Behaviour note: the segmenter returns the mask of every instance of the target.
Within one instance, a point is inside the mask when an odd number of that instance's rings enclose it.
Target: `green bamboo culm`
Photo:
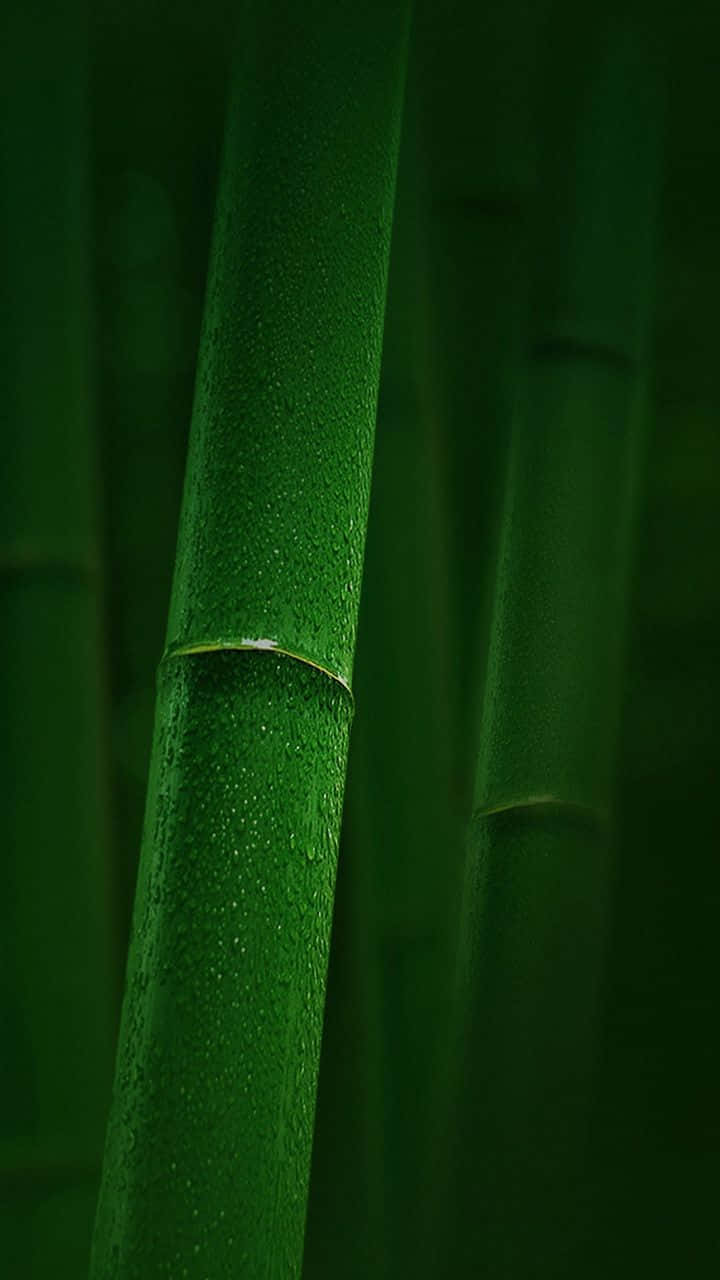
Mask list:
[[[430,215],[429,222],[431,310],[437,385],[437,409],[444,427],[451,547],[448,575],[454,650],[464,658],[456,663],[453,699],[456,804],[459,819],[465,825],[471,801],[499,529],[504,476],[521,349],[527,321],[528,210],[535,180],[535,135],[530,119],[539,22],[544,6],[536,0],[487,0],[481,7],[471,0],[422,1],[417,21],[423,115],[428,154]]]
[[[113,585],[109,608],[112,647],[113,761],[115,780],[114,821],[120,937],[117,944],[124,961],[143,816],[155,690],[153,666],[165,627],[187,439],[177,408],[185,405],[178,389],[180,356],[192,359],[197,345],[180,336],[184,299],[178,284],[175,258],[180,248],[176,222],[167,192],[148,175],[130,171],[114,182],[114,208],[103,229],[106,243],[102,276],[110,337],[104,347],[103,389],[104,469],[106,478],[108,563]],[[157,472],[164,478],[158,494]]]
[[[652,417],[631,602],[631,637],[623,721],[618,869],[613,900],[613,941],[608,985],[603,1092],[594,1129],[604,1177],[588,1276],[709,1275],[719,1270],[720,1250],[715,1197],[720,1146],[720,1040],[717,1015],[719,864],[717,856],[717,727],[720,714],[720,667],[716,658],[720,628],[720,433],[718,429],[720,370],[716,357],[716,284],[720,270],[718,166],[720,141],[714,102],[720,34],[720,10],[695,5],[668,13],[668,101],[654,343]]]
[[[1,62],[4,100],[0,112],[0,214],[3,458],[0,474],[0,710],[3,792],[0,822],[2,857],[1,999],[0,1206],[3,1274],[22,1280],[48,1276],[71,1280],[86,1273],[111,1082],[116,1013],[112,970],[100,565],[98,538],[98,486],[93,394],[87,27],[85,4],[65,0],[54,7],[12,0],[3,11]]]
[[[355,905],[354,928],[369,990],[367,1035],[376,1055],[374,1087],[368,1091],[366,1118],[371,1136],[379,1133],[381,1164],[375,1175],[373,1209],[381,1243],[365,1275],[418,1274],[416,1223],[421,1173],[432,1156],[428,1149],[437,1049],[443,1043],[452,954],[449,932],[452,852],[463,847],[451,804],[450,655],[446,628],[447,511],[429,336],[426,224],[427,196],[414,66],[410,82],[403,144],[379,405],[377,454],[367,551],[367,588],[361,606],[357,685],[363,708],[358,713],[349,780],[347,845],[359,895]]]
[[[452,835],[462,849],[461,834],[451,816],[449,678],[446,622],[446,510],[427,336],[428,316],[424,168],[418,118],[414,56],[411,48],[392,241],[373,478],[355,676],[358,707],[352,735],[322,1053],[303,1280],[342,1275],[346,1278],[416,1273],[418,1179],[428,1156],[429,1119],[436,1048],[442,1043],[452,956],[448,927],[449,843]]]
[[[491,0],[479,7],[468,0],[455,0],[441,8],[428,1],[417,9],[422,63],[422,100],[429,169],[430,314],[436,370],[436,411],[442,425],[450,539],[446,625],[455,657],[451,687],[453,804],[457,838],[446,835],[437,864],[448,885],[455,947],[464,860],[464,837],[470,812],[488,648],[509,443],[528,326],[528,235],[536,175],[536,132],[532,122],[540,19],[545,6],[523,0]],[[439,1267],[430,1242],[443,1239],[450,1213],[448,1172],[452,1081],[455,1068],[446,1035],[440,1051],[431,1116],[430,1159],[422,1195],[422,1265],[433,1275]]]
[[[155,667],[166,627],[183,480],[227,84],[227,26],[218,3],[200,8],[191,0],[175,0],[171,13],[131,0],[118,7],[110,0],[99,0],[94,10],[94,174],[96,213],[98,329],[101,337],[98,397],[102,436],[107,577],[112,586],[107,599],[112,718],[113,812],[120,984],[123,978],[142,830],[155,698]]]
[[[115,1090],[96,1227],[92,1273],[97,1280],[177,1271],[192,1276],[291,1277],[300,1271],[337,846],[352,703],[350,685],[367,510],[408,17],[405,3],[356,5],[322,0],[300,7],[288,2],[246,7],[229,112],[165,656],[160,666],[156,723]]]
[[[594,1172],[585,1163],[594,1091],[611,862],[611,822],[616,726],[621,687],[622,637],[648,344],[648,321],[659,151],[661,60],[651,34],[640,19],[594,13],[590,39],[584,31],[582,59],[567,56],[579,33],[564,5],[556,10],[546,34],[553,61],[543,124],[548,153],[540,172],[533,337],[513,432],[470,836],[460,961],[453,1203],[458,1217],[446,1243],[453,1275],[553,1277],[582,1274]]]

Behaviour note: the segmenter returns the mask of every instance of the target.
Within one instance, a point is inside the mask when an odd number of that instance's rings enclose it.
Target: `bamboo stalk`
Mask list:
[[[182,422],[184,365],[194,352],[187,338],[179,332],[187,302],[178,284],[178,226],[166,191],[148,175],[130,171],[112,183],[113,207],[103,226],[107,248],[102,265],[102,293],[108,337],[102,371],[104,463],[108,499],[107,542],[113,589],[108,603],[112,651],[113,766],[115,787],[114,824],[117,854],[118,912],[123,925],[119,942],[120,956],[125,957],[141,833],[154,704],[153,664],[161,647],[169,594],[186,443]],[[104,191],[104,213],[111,196]]]
[[[169,1264],[199,1277],[227,1270],[240,1277],[296,1276],[300,1269],[337,843],[352,700],[349,694],[368,496],[407,22],[406,5],[315,2],[300,9],[289,1],[266,9],[250,6],[230,107],[165,658],[161,665],[147,811],[114,1099],[95,1237],[93,1276],[129,1278]]]
[[[647,340],[648,301],[658,158],[659,102],[657,52],[643,23],[598,15],[569,80],[557,77],[545,137],[552,159],[540,176],[544,196],[538,240],[538,286],[525,389],[514,426],[470,839],[460,964],[463,1007],[455,1157],[458,1229],[451,1247],[453,1274],[560,1276],[581,1271],[594,1174],[586,1160],[598,1041],[598,1019],[605,944],[614,764],[627,576]],[[559,9],[547,35],[549,49],[575,47],[567,12]]]
[[[708,182],[718,163],[714,68],[720,48],[720,14],[694,5],[672,14],[667,140],[655,337],[651,435],[632,599],[631,644],[622,729],[621,821],[605,1040],[606,1065],[594,1133],[603,1172],[601,1211],[593,1244],[594,1275],[708,1274],[718,1269],[718,1236],[714,1194],[720,1149],[720,1041],[716,1031],[720,870],[717,858],[717,727],[720,703],[717,639],[720,629],[720,437],[717,426],[720,383],[715,351],[716,282],[720,265],[717,192]]]
[[[442,1042],[451,970],[448,869],[451,841],[463,846],[452,808],[446,589],[447,533],[427,330],[426,195],[412,58],[401,148],[378,413],[378,427],[356,669],[358,711],[353,731],[339,876],[344,893],[335,916],[321,1071],[304,1276],[383,1276],[416,1269],[416,1221],[420,1173],[427,1161],[436,1050]],[[358,1239],[348,1257],[347,1239],[353,1232]]]
[[[438,391],[451,502],[449,512],[451,547],[448,571],[453,649],[464,656],[454,669],[453,706],[457,813],[464,825],[469,814],[487,650],[503,485],[521,349],[527,335],[528,206],[535,182],[535,139],[531,121],[538,27],[544,5],[523,0],[491,0],[480,7],[468,0],[452,0],[440,7],[430,1],[419,6],[418,21],[423,116],[429,156],[431,310]]]
[[[68,2],[53,7],[11,2],[4,12],[2,51],[3,107],[0,115],[2,300],[3,465],[0,469],[0,711],[3,789],[0,836],[3,853],[2,926],[3,1087],[0,1126],[0,1195],[4,1266],[12,1277],[76,1277],[86,1270],[110,1082],[115,1013],[112,980],[100,610],[101,596],[90,330],[87,14],[83,3]]]
[[[171,13],[129,0],[121,8],[102,0],[95,10],[94,153],[98,255],[98,325],[101,337],[98,397],[102,431],[108,576],[113,588],[108,594],[114,796],[113,817],[122,981],[140,848],[155,699],[155,668],[166,625],[209,247],[228,62],[226,23],[217,0],[200,10],[188,0],[176,0]]]
[[[528,214],[536,178],[536,140],[531,118],[537,59],[537,30],[543,6],[492,2],[479,8],[463,0],[455,0],[449,7],[421,6],[418,23],[422,55],[422,103],[429,158],[430,218],[430,310],[438,389],[437,399],[448,479],[450,550],[447,568],[449,595],[446,624],[455,658],[451,688],[453,799],[458,832],[466,828],[472,801],[472,781],[486,668],[503,492],[518,373],[527,338]],[[441,1044],[431,1115],[432,1135],[421,1200],[420,1273],[434,1275],[439,1264],[435,1250],[446,1235],[450,1218],[449,1144],[454,1072],[451,1037]],[[452,924],[457,929],[465,845],[461,837],[447,843],[441,866],[449,882]]]

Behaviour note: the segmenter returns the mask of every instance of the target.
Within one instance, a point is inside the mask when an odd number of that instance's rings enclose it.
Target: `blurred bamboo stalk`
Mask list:
[[[449,934],[449,842],[462,843],[452,809],[449,673],[446,623],[447,513],[440,461],[428,336],[427,257],[425,244],[427,203],[412,63],[404,123],[392,245],[372,493],[356,669],[357,714],[353,730],[339,878],[341,891],[334,921],[304,1276],[386,1276],[414,1270],[418,1195],[421,1171],[427,1162],[436,1050],[443,1040],[452,958]]]
[[[132,1277],[170,1263],[199,1276],[231,1269],[237,1277],[295,1277],[301,1262],[336,857],[352,700],[349,693],[366,522],[407,29],[407,4],[318,0],[300,8],[289,0],[271,8],[247,5],[229,115],[165,657],[161,666],[147,811],[114,1100],[96,1229],[93,1276]]]
[[[101,658],[101,580],[98,547],[98,485],[93,396],[88,100],[87,14],[83,3],[67,0],[54,6],[11,1],[4,11],[2,50],[0,252],[2,256],[2,397],[4,408],[4,458],[0,474],[0,587],[3,621],[0,631],[0,686],[4,787],[0,826],[3,853],[2,930],[3,1077],[0,1145],[3,1263],[14,1278],[46,1276],[74,1280],[86,1271],[111,1073],[115,1018],[112,978],[103,666]]]
[[[715,70],[720,56],[720,12],[697,4],[670,14],[666,159],[664,169],[659,279],[655,321],[651,427],[638,552],[633,579],[630,651],[623,718],[618,864],[613,903],[613,944],[607,985],[603,1088],[593,1133],[603,1178],[590,1276],[709,1275],[719,1270],[720,1248],[715,1195],[720,1154],[720,1037],[717,1030],[718,914],[720,907],[720,864],[717,857],[718,722],[720,715],[720,668],[716,659],[720,629],[720,433],[717,428],[720,384],[715,321],[720,260],[718,189],[713,182],[718,160],[718,105]]]
[[[527,0],[492,0],[480,7],[468,0],[451,0],[439,7],[430,0],[418,6],[418,24],[422,122],[428,153],[429,199],[430,308],[437,391],[449,492],[450,549],[447,569],[454,653],[453,709],[454,771],[458,819],[464,824],[469,814],[487,650],[510,424],[518,387],[518,369],[527,326],[528,213],[535,182],[535,135],[531,118],[538,28],[544,5]]]
[[[477,754],[479,715],[486,670],[495,573],[511,425],[527,331],[528,234],[536,174],[536,137],[532,113],[537,57],[537,32],[543,7],[518,0],[510,5],[493,2],[479,8],[465,0],[455,0],[448,6],[421,5],[418,18],[422,120],[429,168],[429,311],[448,507],[447,645],[455,655],[449,697],[452,726],[452,790],[454,826],[448,826],[441,867],[447,882],[454,947],[462,888],[463,838],[471,807],[473,763]],[[440,1049],[431,1114],[431,1138],[420,1203],[421,1274],[435,1275],[439,1263],[432,1250],[447,1230],[449,1108],[455,1064],[449,1059],[447,1034]]]
[[[581,1273],[594,1173],[587,1165],[587,1139],[596,1081],[599,1004],[606,940],[615,750],[637,455],[643,404],[659,152],[660,67],[652,31],[639,17],[583,11],[583,58],[576,57],[578,29],[565,5],[557,7],[547,33],[546,105],[532,346],[513,432],[470,841],[460,960],[461,988],[454,1189],[457,1228],[449,1240],[452,1275],[568,1277]]]
[[[107,309],[107,333],[103,365],[103,426],[108,518],[108,555],[114,586],[109,606],[112,640],[113,712],[114,822],[119,891],[118,914],[122,916],[121,950],[124,961],[142,824],[155,692],[154,671],[162,646],[170,587],[187,436],[182,417],[182,359],[193,361],[194,352],[183,329],[188,304],[179,284],[179,229],[167,191],[147,174],[129,171],[113,183],[114,207],[105,229],[102,302]]]
[[[155,698],[155,670],[163,646],[184,470],[224,112],[229,55],[224,0],[212,0],[199,11],[191,0],[176,0],[171,13],[129,0],[120,9],[110,0],[99,0],[94,10],[94,170],[97,234],[97,281],[99,345],[98,406],[102,435],[107,569],[112,588],[107,597],[112,724],[113,818],[122,980],[140,847]]]

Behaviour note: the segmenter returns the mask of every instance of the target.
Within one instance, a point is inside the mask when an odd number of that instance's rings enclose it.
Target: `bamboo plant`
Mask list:
[[[717,642],[720,631],[720,436],[717,425],[720,372],[715,355],[716,282],[720,268],[718,221],[718,141],[714,70],[720,45],[720,13],[702,6],[673,11],[653,370],[652,419],[632,598],[631,639],[623,722],[618,873],[614,893],[614,935],[607,986],[603,1086],[594,1130],[602,1176],[600,1212],[593,1240],[594,1275],[702,1275],[717,1271],[719,1242],[714,1194],[720,1147],[720,1037],[717,1030],[718,914],[720,871],[717,856],[717,728],[720,700]]]
[[[155,697],[154,670],[166,626],[204,290],[227,75],[227,39],[219,0],[201,9],[187,0],[177,0],[170,13],[130,0],[120,6],[101,0],[94,9],[94,169],[97,235],[97,296],[100,357],[98,396],[105,495],[107,576],[112,585],[107,598],[114,789],[113,820],[122,978],[140,845]]]
[[[356,666],[357,714],[353,730],[339,876],[340,897],[335,916],[320,1078],[304,1276],[386,1276],[416,1269],[415,1246],[420,1172],[427,1160],[436,1047],[442,1044],[450,971],[448,886],[452,842],[463,847],[451,804],[450,668],[446,622],[447,517],[428,341],[427,257],[424,245],[426,198],[417,106],[414,58],[411,52],[392,243],[374,470]],[[346,1242],[353,1232],[358,1236],[350,1253]]]
[[[155,736],[117,1070],[91,1270],[97,1280],[177,1271],[192,1276],[289,1277],[300,1270],[336,855],[352,702],[350,687],[370,473],[407,24],[405,3],[355,5],[318,0],[300,8],[288,0],[270,8],[252,3],[245,13],[228,121],[165,655],[160,666]]]
[[[465,830],[470,812],[474,762],[477,753],[505,475],[513,412],[527,330],[528,233],[536,173],[536,138],[532,123],[539,22],[545,6],[492,1],[480,8],[464,0],[456,0],[441,10],[429,2],[419,7],[418,22],[421,98],[429,177],[429,269],[431,340],[436,371],[436,410],[440,423],[448,500],[447,601],[446,630],[454,658],[451,687],[453,807],[456,830]],[[425,1229],[420,1266],[435,1268],[430,1240],[439,1240],[447,1228],[448,1105],[454,1064],[442,1053],[430,1111],[431,1137],[420,1202]],[[437,871],[449,882],[450,921],[454,945],[462,883],[463,845],[447,831]]]
[[[561,1276],[581,1272],[592,1187],[586,1145],[593,1098],[610,869],[612,793],[626,588],[647,342],[648,299],[658,161],[658,59],[651,35],[640,20],[597,13],[581,59],[565,58],[577,37],[569,12],[560,7],[548,29],[547,46],[554,57],[544,135],[548,151],[541,179],[533,337],[513,432],[469,847],[460,959],[453,1198],[459,1227],[446,1242],[454,1274]]]
[[[530,120],[539,20],[545,5],[521,0],[491,0],[480,7],[468,0],[451,0],[440,7],[429,0],[418,7],[418,49],[420,92],[428,160],[430,290],[433,349],[437,383],[437,411],[441,421],[449,495],[450,544],[447,568],[452,646],[456,656],[452,697],[455,790],[458,818],[465,824],[469,810],[486,655],[504,475],[521,345],[527,320],[528,211],[535,178],[535,137]]]
[[[85,6],[70,0],[52,8],[12,1],[4,11],[2,51],[3,107],[0,113],[2,304],[3,461],[0,470],[0,597],[0,709],[3,791],[0,824],[2,855],[2,1086],[0,1110],[0,1211],[3,1271],[19,1280],[48,1275],[71,1280],[86,1272],[111,1078],[115,1009],[112,978],[104,703],[101,651],[101,590],[91,348],[90,210],[88,124],[88,69]]]
[[[117,850],[118,907],[122,909],[121,956],[125,955],[143,812],[154,699],[153,667],[166,621],[186,440],[176,409],[181,406],[179,356],[190,355],[190,345],[177,330],[184,317],[175,261],[180,239],[166,191],[148,175],[130,171],[111,184],[113,207],[103,226],[106,248],[102,263],[103,297],[108,313],[108,337],[102,371],[104,452],[108,515],[108,558],[113,585],[109,608],[112,642],[113,761],[115,782],[114,826]],[[158,494],[157,473],[165,480]]]

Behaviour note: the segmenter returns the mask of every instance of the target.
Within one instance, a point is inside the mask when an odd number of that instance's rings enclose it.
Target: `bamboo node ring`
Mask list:
[[[261,651],[270,652],[291,658],[322,673],[340,685],[349,694],[354,707],[354,697],[348,681],[339,673],[313,659],[289,649],[270,638],[252,638],[244,637],[239,640],[224,640],[202,641],[170,645],[165,651],[161,660],[161,665],[167,660],[178,657],[223,651]]]
[[[528,795],[478,807],[473,814],[473,821],[508,812],[543,808],[560,811],[579,818],[583,818],[597,825],[607,825],[610,821],[610,814],[604,809],[580,802],[568,800],[553,794]]]

